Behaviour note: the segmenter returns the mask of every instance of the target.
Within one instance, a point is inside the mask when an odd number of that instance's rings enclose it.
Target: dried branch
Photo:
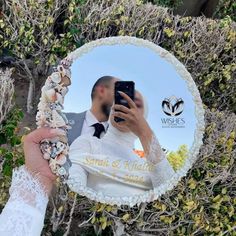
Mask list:
[[[0,68],[0,92],[1,90],[0,97],[0,125],[2,122],[6,117],[6,116],[13,106],[13,102],[14,88],[13,80],[11,77],[12,71],[11,69],[1,70]]]

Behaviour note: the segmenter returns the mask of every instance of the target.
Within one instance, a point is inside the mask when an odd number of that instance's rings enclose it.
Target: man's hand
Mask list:
[[[49,195],[51,191],[53,184],[57,177],[56,175],[52,173],[51,169],[50,169],[48,160],[44,159],[39,145],[42,140],[47,139],[51,139],[60,136],[66,135],[64,131],[57,129],[43,128],[39,128],[30,133],[26,136],[24,137],[23,142],[25,158],[25,165],[29,171],[33,174],[38,174],[40,182],[46,187],[47,193]]]

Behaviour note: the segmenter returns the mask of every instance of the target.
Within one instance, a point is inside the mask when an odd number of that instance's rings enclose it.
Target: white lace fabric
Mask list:
[[[25,165],[20,166],[20,167],[13,169],[11,188],[9,189],[10,197],[0,215],[0,235],[7,236],[36,236],[41,234],[42,229],[44,225],[44,219],[47,205],[48,201],[48,196],[45,189],[39,180],[37,174],[33,175],[26,167]]]
[[[168,160],[166,155],[162,149],[160,144],[158,140],[154,134],[153,133],[152,139],[149,146],[149,151],[146,157],[147,161],[148,162],[152,164],[155,168],[154,172],[150,172],[150,176],[152,180],[153,186],[156,187],[166,183],[168,181],[174,176],[175,172]]]
[[[158,140],[154,134],[152,135],[152,139],[149,146],[149,151],[147,155],[146,156],[147,161],[151,162],[154,166],[155,165],[160,162],[164,159],[166,159],[166,156],[163,150],[162,149],[160,144]]]

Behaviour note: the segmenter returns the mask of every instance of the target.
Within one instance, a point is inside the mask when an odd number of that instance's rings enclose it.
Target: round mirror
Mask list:
[[[191,76],[186,69],[171,53],[149,41],[132,37],[122,36],[101,39],[88,43],[69,54],[67,58],[73,61],[71,68],[71,85],[64,101],[64,111],[71,127],[68,133],[70,149],[69,157],[72,163],[68,185],[73,191],[97,201],[110,204],[124,205],[132,205],[143,202],[149,202],[157,198],[166,191],[171,190],[186,173],[195,161],[201,144],[204,130],[204,111],[199,92]],[[112,106],[119,102],[128,109],[117,111],[126,115],[132,107],[133,116],[133,132],[119,129],[111,122]],[[150,140],[149,129],[137,128],[144,125],[143,117],[154,134]],[[132,102],[128,101],[118,90],[128,94]],[[121,103],[125,100],[128,106]],[[123,123],[127,121],[123,116]],[[135,109],[140,112],[135,114]],[[122,121],[117,124],[122,126]],[[145,142],[150,146],[145,147]],[[116,96],[120,95],[120,100]]]

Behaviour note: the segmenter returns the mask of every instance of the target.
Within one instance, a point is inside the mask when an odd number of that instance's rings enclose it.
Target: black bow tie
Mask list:
[[[95,137],[100,138],[101,133],[104,132],[105,132],[105,128],[104,128],[103,124],[100,123],[96,123],[92,125],[95,129],[95,131],[93,135],[93,136],[97,136]]]

